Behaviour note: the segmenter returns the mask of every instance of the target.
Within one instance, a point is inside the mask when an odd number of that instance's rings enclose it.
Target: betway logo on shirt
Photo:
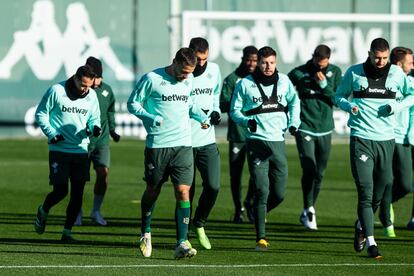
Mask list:
[[[253,95],[252,99],[253,103],[263,102],[263,101],[262,97],[254,97]],[[282,100],[282,95],[277,95],[277,102],[281,102]]]
[[[86,109],[79,108],[75,107],[65,107],[63,104],[62,108],[62,112],[75,113],[77,113],[85,116],[88,110]]]
[[[368,88],[368,92],[371,93],[377,93],[384,94],[386,93],[386,89],[384,88]]]
[[[185,95],[181,95],[173,94],[174,95],[164,96],[166,95],[161,95],[162,102],[163,101],[180,101],[187,102],[189,97],[190,96]]]
[[[198,88],[194,89],[191,93],[192,96],[196,95],[200,95],[205,94],[211,95],[213,90],[212,88]]]

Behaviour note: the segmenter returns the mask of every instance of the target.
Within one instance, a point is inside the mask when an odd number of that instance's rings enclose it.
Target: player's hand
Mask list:
[[[380,106],[378,110],[378,117],[387,117],[391,115],[392,109],[390,105],[389,104],[385,104],[387,105]]]
[[[249,128],[250,132],[254,132],[253,133],[257,131],[257,121],[253,119],[249,119],[248,122],[248,130]]]
[[[221,121],[221,117],[219,112],[215,111],[213,111],[210,115],[210,123],[213,125],[219,125]]]
[[[95,137],[99,137],[101,133],[101,128],[95,125],[93,128],[93,136]]]
[[[326,80],[326,78],[324,74],[320,71],[319,71],[315,73],[315,80],[318,82],[325,80]]]
[[[153,123],[154,128],[156,126],[161,126],[161,125],[163,122],[163,118],[160,116],[156,115],[154,118]]]
[[[108,133],[110,133],[110,135],[112,138],[114,142],[119,142],[121,137],[120,135],[115,132],[115,130],[112,130]]]
[[[209,119],[205,120],[205,121],[201,123],[201,129],[207,129],[209,128],[211,123]]]
[[[351,110],[351,112],[353,115],[357,115],[359,113],[359,109],[358,106],[353,106]]]
[[[51,144],[56,144],[60,141],[61,141],[65,140],[63,136],[64,135],[58,134],[57,135],[53,137],[50,141]]]
[[[295,126],[290,126],[288,130],[291,135],[295,137],[299,132],[298,128],[294,127]]]

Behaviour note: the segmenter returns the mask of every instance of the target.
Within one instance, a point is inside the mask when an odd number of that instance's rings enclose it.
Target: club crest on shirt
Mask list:
[[[107,97],[109,94],[110,93],[106,90],[104,90],[101,94],[105,97]]]

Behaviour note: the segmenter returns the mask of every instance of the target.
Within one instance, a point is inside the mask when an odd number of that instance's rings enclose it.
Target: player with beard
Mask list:
[[[231,118],[229,112],[229,108],[231,100],[236,84],[242,79],[253,73],[257,65],[257,48],[253,46],[248,46],[243,49],[242,60],[238,68],[224,79],[220,97],[220,108],[222,112],[228,112],[228,120],[227,139],[229,142],[229,162],[230,184],[233,201],[235,209],[235,213],[233,219],[233,223],[242,223],[244,210],[246,211],[248,220],[252,223],[254,222],[252,189],[251,181],[249,181],[248,190],[244,201],[245,210],[242,206],[242,178],[243,168],[246,156],[245,133],[244,128],[236,124]]]
[[[346,72],[336,92],[335,100],[339,107],[350,114],[348,124],[351,130],[350,139],[350,153],[351,167],[358,194],[358,217],[355,223],[354,250],[360,252],[367,246],[368,257],[378,259],[382,258],[374,237],[374,214],[379,206],[385,190],[393,184],[393,173],[392,168],[395,139],[394,128],[396,124],[394,116],[390,116],[409,106],[404,106],[405,102],[412,99],[414,91],[403,71],[397,65],[391,65],[388,61],[390,51],[388,42],[382,38],[372,40],[367,60],[363,63],[351,66]],[[395,101],[398,92],[405,98],[400,102]],[[352,101],[347,100],[352,94]]]
[[[325,45],[318,45],[313,52],[312,59],[305,64],[293,69],[288,75],[295,87],[299,95],[301,102],[301,123],[298,134],[295,137],[302,169],[302,174],[301,183],[303,195],[303,203],[304,209],[300,216],[300,222],[304,225],[306,229],[317,230],[316,215],[315,205],[319,193],[324,172],[327,166],[331,148],[331,134],[334,127],[333,114],[334,94],[342,78],[342,73],[340,68],[330,63],[331,49]]]

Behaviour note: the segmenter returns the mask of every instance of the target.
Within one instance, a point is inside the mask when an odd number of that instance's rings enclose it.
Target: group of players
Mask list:
[[[359,252],[367,246],[368,257],[381,258],[373,233],[373,215],[379,206],[385,235],[394,237],[392,204],[412,190],[412,161],[410,144],[414,144],[414,109],[414,83],[408,75],[413,67],[412,50],[398,46],[391,51],[386,40],[380,37],[372,41],[367,61],[349,68],[343,77],[340,69],[329,62],[331,50],[327,45],[317,45],[309,62],[294,69],[287,75],[277,71],[277,55],[275,50],[267,46],[258,50],[253,46],[244,47],[240,66],[222,82],[218,64],[208,61],[209,47],[206,39],[198,37],[191,39],[189,46],[179,49],[170,65],[156,69],[144,75],[137,83],[128,100],[128,111],[142,120],[147,133],[144,157],[146,188],[141,199],[141,234],[139,242],[140,251],[145,258],[152,255],[151,231],[152,214],[163,184],[170,179],[174,187],[176,202],[175,216],[177,241],[174,253],[175,258],[193,257],[197,252],[188,239],[190,224],[201,246],[207,250],[213,248],[205,232],[206,223],[220,189],[220,156],[216,143],[214,126],[221,122],[221,112],[228,112],[228,134],[231,189],[235,208],[234,223],[243,223],[245,211],[249,221],[256,226],[256,250],[267,250],[269,246],[265,228],[266,214],[283,202],[288,173],[284,139],[286,130],[295,137],[302,170],[303,211],[300,216],[300,221],[306,229],[317,230],[315,206],[331,150],[331,135],[334,128],[333,109],[335,105],[349,113],[351,167],[358,194],[358,212],[355,224],[354,249]],[[37,108],[36,119],[49,141],[49,179],[53,189],[39,207],[35,222],[35,231],[40,234],[44,233],[49,210],[67,195],[69,178],[71,183],[71,194],[61,241],[74,242],[71,231],[74,224],[81,225],[81,209],[84,185],[89,179],[89,166],[92,161],[96,172],[95,197],[91,216],[98,224],[107,225],[99,210],[108,184],[109,158],[109,134],[116,143],[121,137],[115,132],[114,113],[114,99],[112,89],[102,81],[102,64],[92,56],[71,78],[49,88]],[[247,195],[242,205],[242,171],[246,156],[250,175]],[[197,168],[202,180],[202,190],[193,216],[192,210]],[[414,229],[414,214],[408,228]]]

